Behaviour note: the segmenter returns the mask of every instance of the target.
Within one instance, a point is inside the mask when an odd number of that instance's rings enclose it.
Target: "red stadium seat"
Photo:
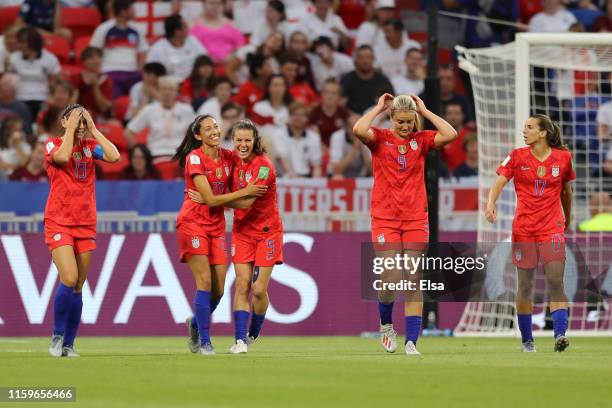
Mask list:
[[[146,146],[147,142],[149,133],[149,129],[147,128],[144,129],[144,130],[140,132],[135,135],[135,143],[140,144],[145,144]]]
[[[174,161],[164,161],[153,164],[157,170],[158,170],[163,180],[173,180],[180,176],[178,162]]]
[[[416,41],[420,43],[422,47],[427,47],[428,36],[427,32],[409,32],[409,38]]]
[[[99,10],[94,7],[74,8],[67,7],[62,8],[61,17],[61,25],[71,30],[74,38],[82,36],[90,36],[101,21],[101,16]]]
[[[120,152],[125,153],[128,151],[128,144],[124,134],[124,129],[121,125],[111,122],[105,122],[107,123],[98,124],[97,126],[101,133],[105,135],[105,137],[115,145]]]
[[[113,112],[114,118],[122,122],[126,121],[125,120],[126,114],[130,104],[130,100],[129,96],[121,96],[113,101]]]
[[[356,29],[367,19],[366,12],[365,2],[358,0],[342,0],[339,8],[337,13],[342,19],[344,23],[348,29]]]
[[[43,36],[44,40],[44,48],[55,55],[59,60],[61,64],[65,64],[70,62],[70,52],[71,50],[69,42],[66,38],[58,35],[49,34]]]
[[[83,69],[80,65],[66,64],[62,64],[61,67],[61,72],[64,77],[70,80],[79,76]]]
[[[420,0],[396,0],[396,10],[404,10],[419,11],[421,7]]]
[[[80,36],[74,40],[74,44],[75,62],[80,65],[80,57],[83,51],[88,47],[91,40],[91,36]]]
[[[437,59],[439,64],[451,64],[453,63],[452,50],[447,48],[439,48],[438,51],[437,55]]]
[[[19,13],[20,7],[18,6],[14,6],[10,7],[0,7],[0,34],[7,28],[14,23]]]

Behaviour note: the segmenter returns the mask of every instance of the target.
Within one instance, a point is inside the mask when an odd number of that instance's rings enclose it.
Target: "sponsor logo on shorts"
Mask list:
[[[418,148],[418,144],[416,140],[411,140],[410,142],[410,146],[412,150],[416,151]]]
[[[53,237],[54,241],[59,241],[61,238],[61,233],[56,233]]]
[[[200,242],[199,237],[196,236],[192,238],[192,246],[194,249],[198,249],[200,246]]]
[[[518,250],[515,250],[515,258],[517,261],[521,261],[522,257],[522,253],[520,249],[516,249]]]
[[[385,243],[385,239],[384,234],[381,234],[377,236],[377,240],[379,244],[381,244]]]

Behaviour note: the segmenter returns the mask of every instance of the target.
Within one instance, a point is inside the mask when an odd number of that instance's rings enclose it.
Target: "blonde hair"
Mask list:
[[[416,102],[414,100],[411,95],[397,95],[393,100],[391,104],[390,111],[390,115],[392,120],[395,112],[400,111],[405,111],[409,112],[411,111],[415,113],[415,125],[412,131],[416,131],[421,130],[421,125],[420,116],[418,115]]]

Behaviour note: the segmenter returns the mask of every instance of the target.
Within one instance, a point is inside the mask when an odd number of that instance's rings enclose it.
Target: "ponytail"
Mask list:
[[[200,134],[201,122],[205,119],[213,117],[210,115],[198,115],[194,120],[188,127],[186,134],[183,140],[177,149],[172,159],[178,161],[181,168],[184,168],[186,162],[186,158],[189,153],[198,148],[202,147],[202,141],[195,138],[195,134],[196,135]]]
[[[560,126],[557,122],[551,120],[547,115],[539,114],[535,114],[530,117],[538,120],[540,130],[544,130],[547,132],[546,139],[547,143],[551,148],[555,148],[563,150],[569,150],[568,145],[564,143]]]

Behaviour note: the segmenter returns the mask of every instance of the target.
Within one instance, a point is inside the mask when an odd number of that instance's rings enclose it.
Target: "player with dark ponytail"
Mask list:
[[[568,324],[568,305],[563,285],[563,278],[565,266],[565,231],[571,221],[572,192],[571,181],[575,179],[571,153],[563,141],[559,125],[551,120],[548,116],[537,114],[528,118],[524,125],[523,134],[526,147],[515,149],[501,164],[497,171],[498,177],[491,189],[485,215],[488,221],[492,223],[496,221],[496,202],[506,184],[513,178],[517,199],[517,205],[513,225],[512,237],[513,247],[513,263],[517,266],[518,286],[516,301],[519,328],[522,334],[522,352],[536,352],[535,344],[532,334],[533,294],[534,274],[539,261],[543,266],[547,281],[550,308],[552,316],[555,341],[554,351],[562,353],[570,344],[565,334]]]
[[[226,251],[224,206],[231,206],[233,201],[252,196],[257,197],[262,195],[268,190],[266,186],[251,184],[240,190],[231,193],[227,192],[231,181],[235,158],[233,152],[219,147],[221,140],[221,132],[214,117],[208,115],[199,115],[194,120],[187,131],[184,139],[178,148],[174,157],[184,169],[186,186],[183,204],[177,217],[176,228],[180,251],[180,260],[187,263],[193,275],[197,289],[194,301],[195,317],[188,319],[190,339],[189,346],[191,352],[206,355],[214,354],[214,349],[211,343],[209,329],[211,315],[222,297],[228,260]],[[197,191],[202,198],[200,203],[193,201],[188,194],[189,189]]]

